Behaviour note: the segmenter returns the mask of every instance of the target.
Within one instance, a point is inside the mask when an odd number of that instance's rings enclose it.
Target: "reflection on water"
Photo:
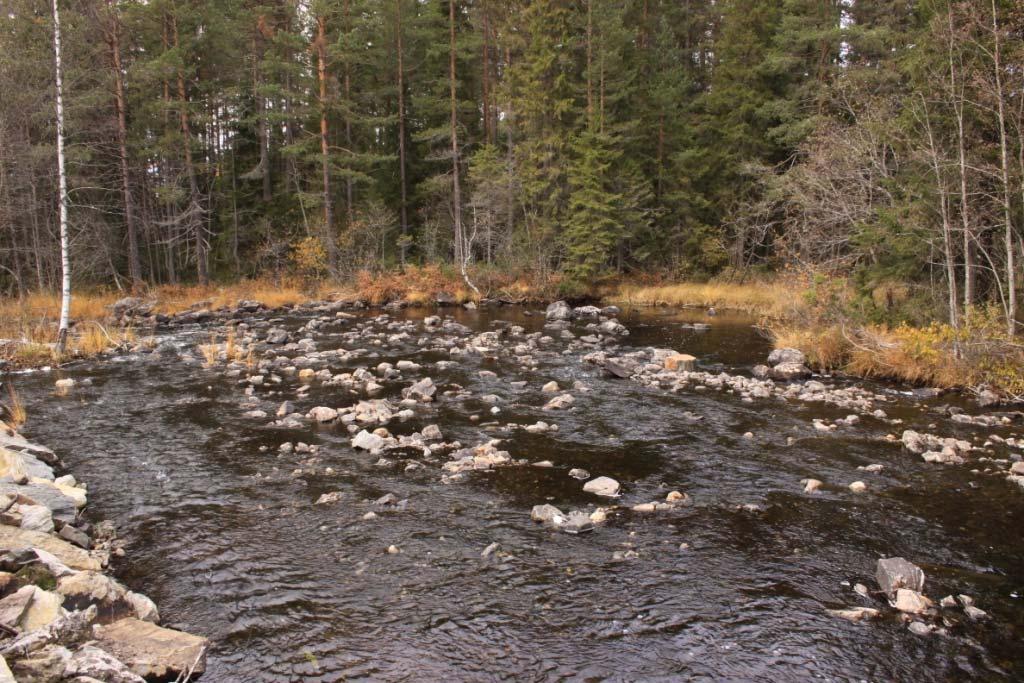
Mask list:
[[[812,428],[811,418],[841,416],[849,411],[770,400],[748,403],[722,392],[672,394],[604,376],[557,340],[532,373],[509,360],[462,356],[445,372],[430,365],[444,355],[417,346],[419,333],[392,345],[345,344],[374,351],[332,371],[410,358],[425,366],[386,391],[390,396],[419,376],[501,398],[501,414],[492,419],[480,401],[445,399],[391,430],[405,434],[435,422],[449,439],[472,445],[498,436],[514,458],[553,461],[554,468],[516,467],[473,475],[464,483],[443,485],[436,462],[406,472],[405,452],[389,467],[376,466],[377,457],[352,450],[340,425],[286,431],[243,416],[244,386],[192,358],[150,355],[123,362],[78,366],[66,374],[93,382],[60,399],[51,396],[53,376],[33,375],[18,379],[31,415],[28,434],[53,447],[90,488],[90,515],[115,520],[129,545],[118,574],[156,600],[167,623],[214,639],[206,681],[485,680],[871,679],[876,680],[1020,679],[1024,674],[1022,591],[1024,587],[1024,493],[1001,477],[927,464],[879,438],[904,427],[868,418],[858,426],[826,434]],[[892,615],[872,624],[851,624],[828,615],[827,608],[862,604],[850,587],[858,581],[872,586],[875,560],[888,555],[902,555],[926,569],[928,596],[968,593],[993,617],[989,622],[954,626],[949,637],[917,638]],[[743,317],[637,311],[622,317],[632,332],[622,345],[671,347],[738,373],[763,360],[770,346]],[[530,508],[545,501],[566,509],[599,505],[567,472],[577,466],[622,482],[624,507],[661,498],[674,488],[689,493],[695,505],[645,517],[623,510],[591,534],[571,537],[530,522]],[[910,427],[970,438],[1020,429],[981,430],[949,422],[939,412],[940,402],[901,400],[885,409]],[[301,413],[316,405],[349,406],[356,398],[340,387],[315,387],[306,398],[296,397],[294,377],[259,390],[260,407],[271,416],[286,397]],[[449,312],[474,330],[489,330],[497,318],[540,331],[544,316],[513,308]],[[542,384],[584,382],[572,412],[542,413]],[[558,422],[557,433],[501,432],[500,423]],[[377,510],[371,502],[388,491],[410,502],[404,511]],[[316,463],[308,453],[277,453],[284,440],[319,445]],[[332,348],[352,322],[323,329],[317,348]],[[824,494],[804,496],[799,481],[810,476],[827,482]],[[210,333],[193,329],[172,338],[187,350]],[[322,492],[342,491],[342,503],[313,506]],[[869,494],[856,496],[844,487],[856,478],[868,481]],[[883,473],[867,475],[856,466],[882,462]],[[613,561],[613,552],[634,549],[637,559]],[[480,551],[497,541],[500,551],[484,559]],[[712,324],[703,332],[685,327],[694,321]],[[704,417],[698,422],[681,418],[686,410]],[[498,379],[480,378],[480,369],[495,371]],[[402,312],[394,315],[416,319],[428,313]],[[287,319],[293,329],[307,320]]]

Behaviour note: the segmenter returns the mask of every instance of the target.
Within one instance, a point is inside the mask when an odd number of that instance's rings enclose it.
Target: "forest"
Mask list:
[[[991,306],[1012,334],[1021,278],[1024,190],[1024,8],[1011,0],[502,0],[60,1],[70,248],[74,287],[111,286],[124,290],[165,283],[222,281],[285,272],[325,278],[429,264],[558,277],[562,294],[581,294],[608,278],[656,276],[678,281],[774,276],[844,277],[865,320],[953,323],[976,306]],[[61,270],[55,107],[54,4],[40,0],[3,0],[0,13],[0,293],[59,289]]]

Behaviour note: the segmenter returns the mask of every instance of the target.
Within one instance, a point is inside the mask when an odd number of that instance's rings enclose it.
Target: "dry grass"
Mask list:
[[[139,295],[143,300],[153,303],[155,312],[170,315],[188,310],[198,305],[214,309],[236,305],[239,300],[257,300],[272,309],[326,296],[326,285],[311,286],[292,281],[248,280],[221,286],[160,286]],[[27,367],[44,365],[64,360],[55,357],[52,345],[56,337],[60,306],[59,293],[31,293],[19,299],[0,299],[0,340],[7,339],[14,343],[0,345],[0,356],[18,366]],[[91,357],[136,341],[134,330],[117,328],[111,321],[111,306],[125,294],[114,291],[84,291],[73,294],[71,312],[72,327],[66,357]]]
[[[499,298],[515,301],[536,301],[548,298],[556,291],[558,280],[554,277],[546,278],[531,274],[516,274],[483,267],[473,269],[468,276],[480,291],[480,295],[474,293],[457,271],[436,266],[410,266],[401,271],[372,272],[364,271],[357,272],[353,286],[346,294],[375,306],[395,301],[404,301],[413,306],[431,305],[440,291],[452,295],[455,303],[461,304],[487,297]]]
[[[7,419],[8,426],[15,430],[24,425],[27,420],[27,411],[20,397],[12,385],[8,384],[7,388],[8,396],[8,401],[6,405]]]
[[[840,371],[859,377],[894,380],[912,384],[951,389],[991,388],[1015,399],[1024,398],[1024,347],[1006,338],[999,317],[980,314],[957,330],[940,322],[924,327],[900,326],[892,328],[884,326],[845,327],[835,324],[816,327],[780,327],[772,330],[776,347],[793,347],[804,351],[812,367],[825,371]]]
[[[706,283],[685,283],[642,285],[628,283],[622,284],[605,299],[620,305],[669,306],[733,309],[757,315],[775,318],[789,317],[795,313],[794,309],[800,306],[800,298],[791,286],[782,283],[772,282],[741,284],[725,282],[710,282]]]

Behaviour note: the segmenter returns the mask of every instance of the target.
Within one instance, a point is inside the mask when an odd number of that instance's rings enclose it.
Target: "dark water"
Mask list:
[[[204,681],[488,680],[1011,680],[1024,678],[1024,491],[979,465],[934,466],[879,438],[904,429],[872,418],[830,434],[814,431],[811,418],[845,416],[848,410],[769,399],[746,403],[727,393],[670,393],[604,377],[575,354],[544,357],[537,372],[527,372],[506,358],[459,357],[456,369],[441,372],[427,363],[443,356],[417,348],[416,336],[349,363],[348,368],[405,358],[424,362],[424,368],[388,390],[390,396],[421,374],[504,399],[496,422],[557,421],[558,433],[504,432],[481,424],[492,419],[480,401],[441,400],[392,432],[409,433],[433,422],[468,446],[499,436],[515,458],[553,461],[555,468],[515,467],[471,475],[467,482],[443,485],[437,463],[407,472],[401,454],[392,467],[374,466],[379,457],[352,450],[340,425],[286,431],[243,416],[243,386],[195,360],[148,355],[65,370],[60,374],[93,381],[64,398],[52,397],[53,374],[15,378],[30,408],[28,435],[53,447],[89,487],[91,517],[116,520],[129,552],[116,568],[123,581],[155,599],[167,624],[207,635],[215,642]],[[827,614],[827,608],[882,604],[860,598],[850,588],[858,581],[872,587],[876,559],[899,554],[924,567],[930,598],[966,592],[992,617],[986,622],[953,625],[948,636],[914,637],[888,608],[878,622],[852,624]],[[646,313],[625,317],[632,333],[623,346],[670,346],[738,372],[763,359],[770,345],[744,320],[719,316],[704,334],[680,328],[684,316]],[[603,504],[566,473],[573,466],[623,482],[622,506],[661,499],[674,488],[692,495],[694,506],[643,517],[623,509],[591,534],[569,536],[530,522],[530,507],[547,501],[566,509]],[[912,426],[948,436],[1013,435],[1021,428],[982,429],[953,424],[939,413],[943,399],[920,402],[885,388],[895,399],[884,410]],[[356,399],[340,387],[316,387],[307,399],[294,399],[295,378],[279,387],[259,387],[262,408],[272,415],[283,398],[293,399],[301,413],[316,405],[348,406]],[[550,379],[588,384],[572,412],[543,412],[541,386]],[[479,331],[498,318],[540,330],[543,318],[506,308],[451,314]],[[363,521],[373,500],[389,491],[410,501],[408,508]],[[319,462],[307,467],[308,454],[277,455],[278,443],[299,440],[320,445]],[[805,496],[799,482],[807,476],[826,481],[825,493]],[[195,329],[172,338],[187,350],[210,335]],[[343,491],[343,503],[313,506],[321,492]],[[330,348],[341,325],[318,337],[319,348]],[[861,478],[869,493],[855,496],[845,485]],[[497,557],[481,558],[481,551],[494,541],[502,547]],[[886,466],[880,475],[855,470],[872,462]],[[613,552],[638,552],[636,559],[613,561]],[[479,369],[495,370],[498,380],[480,380]],[[684,410],[705,416],[697,423],[680,418]],[[753,502],[761,512],[736,509]]]

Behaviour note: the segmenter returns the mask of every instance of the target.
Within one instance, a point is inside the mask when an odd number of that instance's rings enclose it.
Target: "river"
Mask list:
[[[834,420],[851,412],[834,406],[773,398],[749,402],[723,391],[669,391],[611,377],[580,359],[587,352],[554,333],[531,370],[509,354],[458,355],[444,370],[432,365],[448,355],[418,343],[424,311],[406,310],[372,323],[379,312],[364,312],[308,333],[319,350],[343,347],[367,351],[330,367],[334,373],[406,358],[424,366],[384,385],[385,398],[427,375],[439,386],[437,400],[390,430],[405,435],[432,423],[467,447],[497,437],[515,459],[552,462],[552,467],[525,465],[471,473],[465,481],[443,484],[440,462],[404,452],[372,455],[353,449],[341,424],[271,427],[278,404],[289,398],[301,414],[315,406],[346,406],[357,399],[347,388],[314,383],[307,395],[296,394],[296,376],[254,388],[258,404],[244,406],[245,386],[219,368],[206,368],[194,347],[210,338],[212,328],[193,326],[163,334],[163,353],[139,354],[13,378],[30,412],[26,435],[53,448],[90,491],[89,517],[114,520],[126,544],[126,558],[114,560],[117,577],[157,601],[166,624],[213,639],[205,681],[780,680],[1019,680],[1024,677],[1024,491],[983,462],[946,466],[926,463],[883,436],[909,428],[981,442],[989,435],[1020,435],[1022,423],[986,428],[951,422],[946,407],[971,408],[956,398],[921,398],[896,386],[874,385],[888,417],[826,432],[813,428],[812,419]],[[742,316],[641,309],[620,317],[632,333],[620,341],[623,348],[670,347],[742,375],[766,357],[771,344]],[[968,593],[991,618],[975,623],[947,609],[948,635],[916,636],[880,599],[857,597],[852,588],[858,581],[873,589],[876,559],[900,555],[924,568],[930,598]],[[619,480],[623,491],[607,521],[588,534],[570,535],[530,521],[531,507],[544,503],[590,511],[609,502],[584,492],[571,467]],[[518,324],[528,333],[543,330],[543,311],[505,307],[445,312],[476,332]],[[663,499],[672,489],[687,493],[693,505],[645,515],[628,510],[637,503]],[[541,386],[552,380],[575,391],[572,410],[545,411]],[[850,624],[827,610],[863,604],[884,610],[880,620]],[[556,422],[558,432],[531,433],[504,425]],[[73,377],[78,384],[67,397],[53,396],[56,377]],[[372,502],[387,493],[409,501],[405,509],[381,508]],[[292,331],[308,323],[312,314],[292,314],[278,322]],[[278,451],[281,442],[318,445],[316,454]],[[801,479],[825,481],[821,493],[804,494]],[[327,492],[341,492],[335,504],[313,504]],[[419,331],[388,341],[405,322]],[[846,486],[864,480],[869,490],[857,495]],[[264,420],[245,416],[254,407],[268,412]],[[693,320],[711,324],[705,332],[686,326]],[[881,463],[879,474],[856,468]],[[483,396],[496,395],[497,415]]]

